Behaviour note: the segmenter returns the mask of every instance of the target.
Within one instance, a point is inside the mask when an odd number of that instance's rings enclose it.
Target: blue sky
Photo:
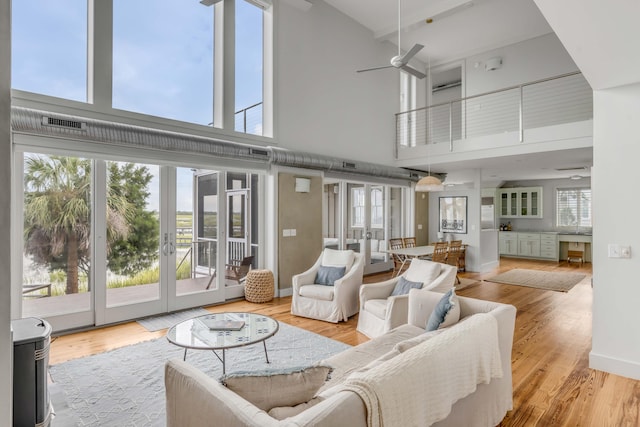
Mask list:
[[[113,106],[116,108],[207,125],[213,120],[213,7],[207,7],[194,0],[114,0],[113,81]],[[87,0],[20,0],[13,2],[12,55],[12,87],[33,92],[86,102],[87,36]],[[262,101],[262,10],[241,0],[236,1],[236,111]]]
[[[113,39],[113,107],[120,109],[206,125],[213,121],[213,86],[214,8],[204,6],[195,0],[114,0]],[[87,101],[87,0],[14,0],[12,6],[12,88],[83,102]],[[236,0],[236,111],[262,101],[262,11],[242,0]],[[192,209],[190,171],[178,169],[178,210]],[[150,184],[150,197],[148,208],[158,210],[158,176]],[[158,167],[149,167],[154,172]]]

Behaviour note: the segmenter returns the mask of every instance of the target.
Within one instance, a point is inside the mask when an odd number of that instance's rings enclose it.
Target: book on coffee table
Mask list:
[[[203,318],[199,319],[203,324],[211,330],[227,330],[236,331],[244,328],[245,322],[241,320],[223,320],[217,319]]]

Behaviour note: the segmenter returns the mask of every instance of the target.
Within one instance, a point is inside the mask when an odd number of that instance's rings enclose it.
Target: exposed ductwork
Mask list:
[[[320,170],[372,176],[386,178],[416,181],[419,177],[414,177],[410,171],[402,168],[393,167],[364,162],[348,161],[339,158],[315,154],[291,151],[272,147],[271,150],[272,155],[271,162],[277,165]]]
[[[220,141],[214,139],[143,127],[94,119],[77,117],[56,113],[47,112],[12,106],[11,123],[13,132],[85,141],[98,142],[110,144],[167,150],[167,151],[197,153],[213,155],[217,157],[259,161],[264,162],[269,158],[261,153],[254,153],[251,146],[237,143]]]
[[[206,154],[222,158],[230,158],[307,169],[343,172],[352,174],[413,181],[417,181],[421,176],[406,169],[315,154],[298,152],[272,147],[253,146],[239,143],[216,140],[216,139],[119,123],[43,111],[13,106],[11,118],[12,131],[18,133],[103,143],[116,145],[158,149],[175,152]]]

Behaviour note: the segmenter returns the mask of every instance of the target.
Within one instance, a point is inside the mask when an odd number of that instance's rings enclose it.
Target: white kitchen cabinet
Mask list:
[[[516,257],[558,260],[559,254],[558,237],[556,233],[542,232],[500,232],[499,237],[499,249],[500,255]]]
[[[500,255],[517,255],[518,253],[517,233],[511,232],[501,232],[499,236],[499,249]]]
[[[498,190],[499,216],[503,218],[513,218],[518,217],[518,192],[514,190]]]
[[[559,258],[558,235],[550,233],[546,234],[542,233],[540,236],[540,257],[543,258],[558,260]]]
[[[522,187],[520,188],[498,189],[497,193],[499,202],[499,214],[501,218],[543,218],[542,199],[542,187]]]
[[[518,233],[518,239],[517,237],[518,247],[518,256],[529,257],[540,257],[540,233]]]

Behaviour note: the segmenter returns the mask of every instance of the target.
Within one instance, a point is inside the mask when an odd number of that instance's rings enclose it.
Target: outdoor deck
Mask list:
[[[23,317],[45,317],[62,314],[90,310],[92,291],[74,294],[49,297],[45,296],[36,298],[29,296],[23,298]],[[107,307],[111,307],[160,299],[160,291],[158,283],[107,289]],[[210,277],[198,277],[200,278],[178,280],[176,284],[177,296],[200,292],[208,292],[206,288]],[[226,280],[226,286],[235,286],[237,282]],[[210,290],[214,290],[215,280]]]

